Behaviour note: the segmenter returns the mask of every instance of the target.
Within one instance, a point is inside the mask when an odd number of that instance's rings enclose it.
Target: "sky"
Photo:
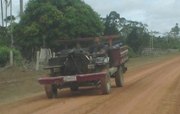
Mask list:
[[[106,17],[111,11],[115,11],[119,13],[121,17],[123,17],[127,19],[128,20],[139,21],[149,25],[149,27],[148,27],[150,31],[158,31],[162,33],[164,33],[170,31],[171,28],[175,26],[176,22],[180,24],[180,0],[84,0],[84,2],[88,4],[102,17]],[[13,2],[13,13],[14,15],[18,15],[19,11],[19,0],[12,0]],[[26,4],[28,0],[24,0],[24,4]]]

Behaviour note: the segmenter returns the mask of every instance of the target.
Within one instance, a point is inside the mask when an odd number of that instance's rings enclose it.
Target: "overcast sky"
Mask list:
[[[97,12],[103,17],[104,17],[111,12],[109,11],[115,11],[119,13],[121,17],[124,17],[129,20],[140,21],[149,25],[149,29],[153,31],[167,32],[171,30],[169,29],[174,26],[175,26],[176,22],[180,24],[180,0],[83,0],[88,4]],[[13,9],[14,9],[13,13],[14,15],[18,15],[19,9],[19,0],[12,0],[13,2]],[[26,4],[28,0],[24,0],[25,5]]]

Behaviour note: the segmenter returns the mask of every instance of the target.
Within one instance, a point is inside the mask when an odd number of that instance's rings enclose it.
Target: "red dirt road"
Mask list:
[[[110,95],[100,95],[98,90],[80,90],[82,91],[72,93],[68,90],[60,91],[60,95],[58,99],[48,100],[44,94],[33,97],[19,101],[15,103],[0,106],[0,114],[180,114],[180,57],[174,57],[166,61],[163,61],[156,63],[145,65],[144,66],[129,70],[125,75],[125,85],[123,88],[119,88],[115,87],[113,82],[113,87],[112,91]]]

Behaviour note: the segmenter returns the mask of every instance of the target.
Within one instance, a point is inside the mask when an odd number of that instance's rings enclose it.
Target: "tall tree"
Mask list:
[[[23,12],[23,0],[20,0],[20,16],[22,16]]]
[[[102,35],[104,26],[103,25],[98,14],[94,11],[91,7],[81,0],[50,0],[52,1],[46,0],[30,0],[22,16],[21,17],[20,23],[16,26],[16,34],[19,45],[25,48],[23,48],[24,52],[27,52],[27,50],[33,50],[37,48],[42,47],[43,45],[47,47],[54,47],[58,46],[57,40],[64,39],[68,39],[82,37],[86,37],[97,36]]]
[[[10,40],[6,38],[7,34],[7,29],[5,27],[1,27],[0,25],[0,45],[4,45],[8,46],[8,42],[10,42],[7,40]]]
[[[3,22],[4,16],[3,5],[3,1],[1,0],[1,18],[3,28],[4,26],[4,20]]]
[[[150,36],[147,27],[148,25],[141,22],[134,21],[128,20],[127,20],[124,18],[119,16],[121,15],[114,11],[111,11],[109,15],[107,15],[105,19],[103,19],[105,27],[104,35],[109,35],[120,34],[121,36],[122,41],[126,40],[126,42],[132,49],[135,53],[138,53],[149,44],[149,40]]]
[[[135,27],[130,34],[128,36],[127,40],[127,44],[132,48],[135,53],[137,53],[139,50],[140,43],[138,33],[137,34],[137,30]]]
[[[16,19],[14,15],[11,16],[7,16],[4,20],[6,23],[10,23],[11,22],[11,18],[13,23]]]
[[[128,20],[129,24],[125,26],[125,31],[126,30],[129,30],[125,32],[129,33],[128,32],[130,33],[127,36],[126,43],[127,41],[128,46],[130,46],[133,50],[135,53],[139,54],[142,50],[144,48],[148,46],[150,38],[150,35],[147,28],[147,25],[140,22],[133,21],[129,21]],[[124,28],[122,29],[123,31],[124,29]]]
[[[173,38],[177,38],[180,33],[180,29],[178,25],[178,23],[176,23],[175,27],[171,28],[171,29],[170,33],[175,37]]]
[[[10,0],[8,1],[9,0],[4,0],[5,2],[5,20],[8,16],[8,8],[10,4]],[[6,23],[6,28],[7,26],[7,21]]]
[[[120,33],[119,32],[119,28],[121,24],[121,21],[120,14],[119,14],[115,11],[111,11],[109,15],[108,14],[104,20],[105,29],[104,32],[105,35],[112,35]]]

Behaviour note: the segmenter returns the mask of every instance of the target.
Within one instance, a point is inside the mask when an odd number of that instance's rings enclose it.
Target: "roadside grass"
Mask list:
[[[40,94],[45,91],[43,91],[43,86],[38,83],[37,79],[43,75],[47,75],[47,71],[40,71],[40,72],[24,70],[20,68],[14,67],[13,68],[9,68],[1,72],[0,73],[0,104],[4,104],[14,102],[19,100],[25,98],[37,95],[38,94]],[[146,56],[134,58],[130,58],[127,64],[128,69],[131,70],[142,66],[145,65],[162,61],[164,61],[173,57],[180,55],[180,53],[176,53],[172,54],[156,56]]]
[[[162,61],[166,61],[166,60],[179,55],[180,57],[180,53],[179,52],[177,53],[172,53],[163,55],[153,56],[155,55],[149,56],[142,56],[134,58],[130,58],[128,62],[127,61],[127,65],[128,69],[132,69],[137,68],[144,65],[158,62]]]
[[[38,83],[37,79],[43,75],[47,73],[43,71],[40,72],[24,70],[20,68],[14,67],[13,68],[9,68],[1,72],[0,73],[0,104],[9,103],[9,102],[13,102],[22,98],[24,98],[38,93],[42,91],[43,90],[42,86]]]

